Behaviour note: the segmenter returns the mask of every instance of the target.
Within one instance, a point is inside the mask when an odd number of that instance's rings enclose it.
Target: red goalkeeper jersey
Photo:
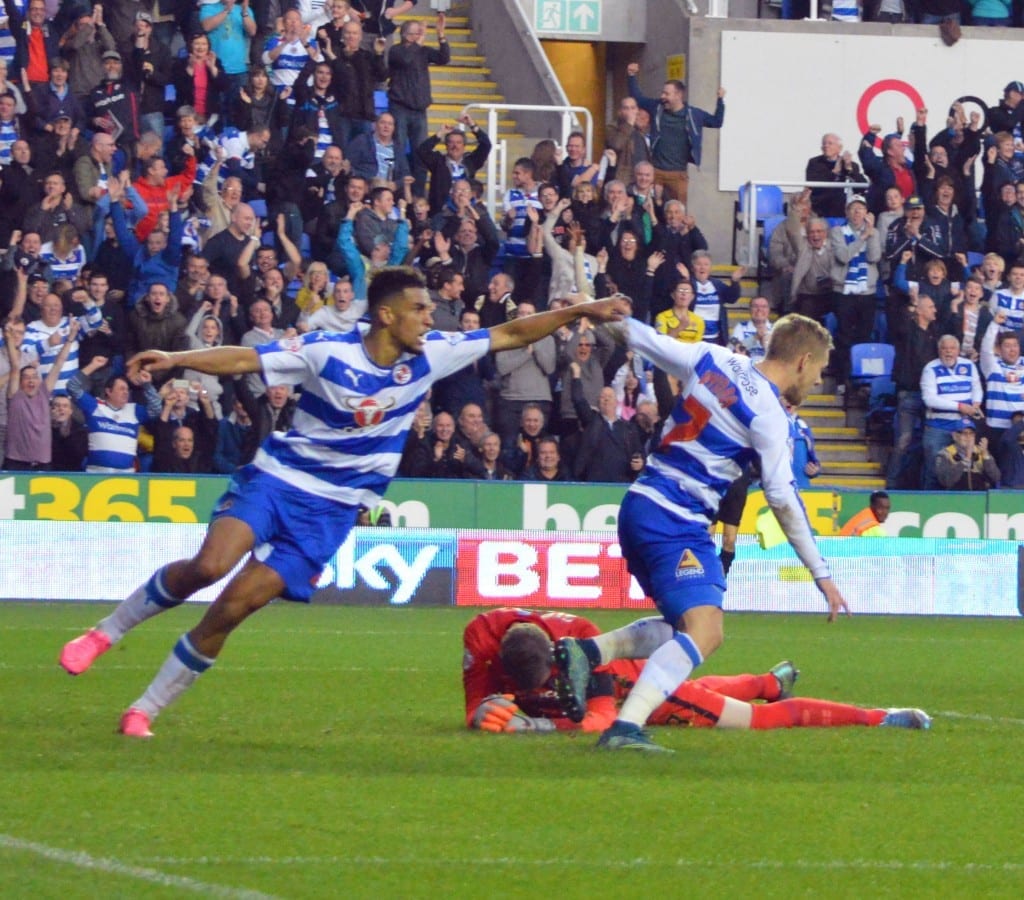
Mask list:
[[[527,623],[539,626],[554,641],[564,637],[584,638],[599,634],[599,628],[586,619],[562,612],[539,612],[514,608],[501,608],[477,615],[465,627],[463,639],[463,677],[467,726],[471,725],[476,708],[488,696],[494,694],[513,694],[518,706],[529,716],[550,718],[559,729],[601,730],[611,724],[615,716],[612,680],[605,667],[596,669],[588,690],[587,713],[582,723],[574,723],[563,714],[554,689],[554,671],[543,687],[530,691],[521,691],[504,671],[499,656],[501,640],[511,625]]]

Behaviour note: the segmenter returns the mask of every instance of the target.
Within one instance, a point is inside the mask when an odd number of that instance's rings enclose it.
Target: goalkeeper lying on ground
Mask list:
[[[494,732],[545,732],[574,729],[601,732],[614,721],[618,705],[625,698],[644,664],[644,660],[617,660],[595,669],[588,688],[585,714],[580,722],[571,721],[561,709],[555,688],[552,656],[553,642],[561,637],[594,638],[601,633],[591,621],[571,614],[504,608],[481,614],[470,621],[464,632],[463,676],[467,727]],[[762,675],[708,676],[683,683],[649,718],[647,724],[756,729],[845,726],[850,725],[929,728],[931,719],[917,709],[867,709],[840,703],[789,696],[799,671],[789,662],[781,662]],[[622,635],[633,647],[644,632],[649,632],[651,651],[665,641],[659,631],[670,626],[655,616],[600,636],[600,641],[613,643]]]

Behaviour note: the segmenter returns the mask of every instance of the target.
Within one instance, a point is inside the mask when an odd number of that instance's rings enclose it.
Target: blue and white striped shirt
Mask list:
[[[228,125],[216,139],[214,143],[225,151],[224,164],[237,160],[241,168],[248,170],[253,170],[255,163],[255,153],[250,149],[248,134]],[[217,161],[213,149],[209,148],[207,154],[197,166],[196,183],[202,184]],[[217,185],[219,191],[229,174],[223,164],[218,170]]]
[[[704,283],[694,280],[695,300],[693,311],[704,320],[705,328],[703,340],[714,343],[719,339],[719,319],[721,308],[721,300],[717,286],[712,278]]]
[[[64,316],[55,326],[46,326],[42,320],[35,320],[27,325],[24,344],[33,346],[38,356],[40,377],[46,378],[64,344],[63,340],[55,345],[50,345],[49,338],[57,332],[64,338],[68,335],[72,316]],[[54,390],[66,390],[67,382],[79,369],[79,343],[77,338],[73,343]],[[93,305],[84,316],[78,317],[81,328],[80,334],[84,335],[96,330],[104,324],[103,316],[101,308]]]
[[[536,190],[527,191],[517,188],[510,188],[506,194],[504,204],[505,211],[513,213],[513,219],[507,230],[507,238],[505,244],[506,254],[517,257],[524,257],[528,255],[526,244],[527,238],[530,228],[530,224],[527,214],[527,209],[531,206],[539,212],[543,209]]]
[[[70,255],[63,259],[56,256],[53,249],[53,242],[47,242],[40,247],[40,259],[49,264],[54,279],[66,279],[74,282],[87,261],[87,257],[84,248],[80,245],[74,249]]]
[[[679,379],[682,389],[664,426],[661,444],[648,457],[645,472],[629,489],[685,521],[709,526],[728,487],[756,456],[761,459],[762,483],[766,498],[800,559],[816,579],[829,576],[828,567],[816,548],[805,510],[795,486],[789,448],[790,426],[776,387],[762,375],[751,359],[709,343],[683,344],[634,319],[626,319],[629,347]]]
[[[370,360],[364,348],[360,328],[346,334],[311,333],[257,347],[267,385],[292,384],[303,388],[290,431],[270,433],[253,460],[254,466],[299,489],[347,505],[375,506],[396,472],[417,407],[433,383],[483,357],[491,347],[488,330],[463,333],[428,332],[422,354],[405,354],[390,368],[380,368]]]
[[[1005,312],[1007,317],[1002,326],[1003,330],[1021,331],[1024,326],[1024,296],[1015,296],[1009,288],[1004,288],[994,292],[990,302],[990,309],[994,316],[1000,312]]]
[[[959,356],[953,365],[946,367],[939,358],[926,365],[922,371],[921,382],[922,400],[926,409],[926,421],[927,425],[952,432],[958,429],[963,417],[958,408],[959,404],[980,404],[984,396],[978,368],[970,360]]]
[[[118,409],[86,392],[75,398],[78,405],[85,415],[88,434],[87,472],[125,472],[134,470],[137,452],[138,437],[140,426],[151,419],[146,405],[130,403]]]
[[[16,44],[13,34],[10,29],[9,19],[0,30],[0,57],[7,65],[9,71],[13,68],[13,64],[15,56]],[[20,11],[24,15],[27,5],[27,0],[12,0],[12,5]]]
[[[293,86],[298,77],[299,73],[311,58],[306,48],[307,44],[300,38],[296,40],[285,42],[281,54],[274,60],[270,60],[270,52],[283,42],[283,35],[273,35],[266,42],[262,60],[264,64],[271,67],[271,81],[279,89]],[[318,60],[323,58],[318,50],[317,55]]]
[[[19,130],[16,118],[6,122],[0,121],[0,166],[7,166],[11,164],[12,160],[12,149],[13,143],[19,139]]]
[[[1005,361],[995,352],[995,341],[1002,329],[998,323],[992,321],[984,334],[980,349],[980,367],[986,381],[985,399],[986,421],[991,428],[1004,429],[1010,427],[1012,418],[1015,413],[1024,412],[1024,359],[1020,358],[1011,363]]]

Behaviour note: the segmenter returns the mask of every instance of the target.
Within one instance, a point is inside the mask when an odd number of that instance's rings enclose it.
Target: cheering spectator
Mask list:
[[[395,139],[402,153],[407,145],[415,151],[427,138],[427,109],[432,103],[429,69],[430,65],[446,66],[450,60],[450,51],[445,36],[445,13],[438,13],[436,24],[438,48],[425,47],[424,43],[426,27],[421,20],[407,20],[402,23],[400,31],[401,41],[389,51],[387,60],[389,76],[389,88],[388,92],[389,110],[395,119]],[[414,179],[414,192],[421,196],[424,192],[427,170],[422,160],[414,153],[410,161],[410,169]]]
[[[257,33],[257,24],[248,0],[241,0],[240,4],[234,0],[216,0],[200,5],[199,18],[201,27],[208,37],[211,48],[225,76],[227,89],[232,92],[242,87],[246,81],[248,70],[249,42]]]
[[[831,275],[835,310],[839,323],[832,366],[837,385],[837,393],[844,394],[851,367],[850,356],[852,346],[869,340],[874,328],[876,304],[877,263],[881,257],[881,247],[878,233],[874,226],[874,218],[868,211],[864,198],[855,195],[846,206],[846,223],[831,229],[829,238],[832,257]]]
[[[536,443],[536,461],[527,466],[522,472],[520,479],[524,481],[557,482],[567,482],[571,480],[567,469],[561,459],[559,441],[553,437],[542,437]]]
[[[9,470],[45,470],[50,468],[52,456],[52,432],[50,422],[50,397],[55,388],[68,354],[77,337],[78,321],[73,322],[54,361],[44,379],[37,364],[33,362],[24,365],[20,344],[14,323],[9,320],[4,327],[4,339],[10,370],[6,391],[7,425],[4,448],[4,467]]]
[[[988,451],[988,438],[976,439],[976,423],[970,418],[963,418],[952,434],[952,443],[944,447],[934,458],[932,465],[938,486],[950,491],[986,491],[994,489],[1000,481],[1000,472],[996,461]]]
[[[860,168],[849,151],[844,152],[841,139],[835,133],[827,133],[822,137],[821,154],[808,160],[805,175],[808,182],[827,182],[839,184],[861,181]],[[843,216],[846,203],[846,191],[834,188],[812,188],[810,195],[811,208],[815,215],[825,218],[839,218]]]
[[[345,148],[357,136],[371,131],[375,117],[374,95],[375,85],[387,79],[387,65],[385,57],[386,43],[383,38],[375,38],[372,43],[372,50],[362,48],[363,26],[357,18],[352,18],[341,26],[341,43],[331,36],[332,30],[331,24],[326,25],[322,31],[327,40],[320,39],[326,57],[333,62],[338,83],[345,86],[340,96],[343,134],[342,138]]]
[[[620,101],[615,122],[606,127],[605,146],[616,153],[616,177],[629,186],[633,181],[635,165],[649,161],[650,153],[645,137],[636,124],[639,107],[635,98],[626,96]]]
[[[431,176],[428,196],[431,216],[439,213],[449,195],[454,181],[460,179],[473,179],[486,162],[491,149],[491,143],[485,131],[477,126],[470,116],[464,115],[459,118],[458,126],[443,125],[436,135],[425,140],[416,147],[416,155],[420,163]],[[473,151],[466,153],[466,131],[474,135],[477,145]],[[438,140],[445,144],[445,153],[441,153],[434,148]]]
[[[760,359],[764,358],[772,328],[769,303],[766,297],[755,297],[750,302],[750,319],[745,322],[738,323],[732,333],[732,342],[738,350],[742,347],[742,352],[755,359]]]
[[[550,416],[552,401],[550,377],[556,370],[557,352],[554,338],[549,335],[537,342],[521,349],[506,351],[495,354],[494,361],[500,380],[498,413],[496,423],[504,448],[510,448],[515,441],[524,409],[528,406],[539,409],[545,419]],[[519,303],[516,313],[517,317],[529,316],[537,312],[531,303]]]
[[[111,375],[104,384],[102,400],[95,398],[86,388],[92,375],[106,367],[107,359],[97,357],[69,382],[68,389],[85,416],[88,439],[87,471],[101,473],[119,473],[136,471],[137,464],[139,429],[160,415],[162,404],[161,397],[153,387],[150,372],[139,373],[136,386],[141,387],[145,404],[135,404],[130,401],[130,384],[124,376]]]
[[[85,470],[89,436],[87,428],[75,420],[73,404],[69,396],[59,394],[51,397],[50,404],[52,437],[51,442],[51,470],[61,472],[79,472]]]
[[[168,196],[170,212],[168,233],[158,229],[151,230],[142,245],[128,226],[122,204],[123,191],[116,179],[110,183],[111,216],[122,256],[133,265],[133,273],[128,295],[128,307],[132,309],[153,284],[160,284],[172,291],[176,289],[178,273],[182,255],[182,240],[184,225],[181,213],[178,208],[179,199],[173,189]],[[136,349],[152,349],[153,345],[142,343]]]
[[[139,135],[139,97],[124,78],[121,55],[115,50],[108,50],[102,54],[103,78],[90,92],[84,104],[87,121],[94,130],[110,136],[116,145],[130,158]]]
[[[407,176],[411,178],[407,156],[395,136],[395,118],[391,112],[382,112],[377,116],[372,131],[356,136],[345,148],[354,174],[371,181],[378,178],[388,182],[402,182]]]
[[[79,101],[85,101],[96,84],[104,78],[106,53],[117,50],[114,38],[103,23],[103,5],[97,3],[90,12],[78,16],[61,39],[62,53],[70,64],[68,79],[72,90]],[[51,83],[53,80],[53,64],[51,63]]]
[[[983,390],[978,368],[969,360],[959,356],[959,341],[952,335],[943,335],[938,342],[938,358],[926,364],[921,374],[921,391],[925,412],[925,423],[922,439],[924,457],[923,490],[934,490],[938,485],[935,463],[938,454],[948,445],[951,433],[959,427],[963,418],[981,420],[984,416],[981,406]]]
[[[724,119],[724,88],[718,87],[716,108],[713,114],[688,104],[686,85],[680,80],[666,80],[658,101],[641,95],[638,81],[639,65],[631,62],[627,68],[629,93],[651,117],[651,161],[655,168],[655,182],[663,186],[667,197],[686,203],[688,186],[688,163],[700,167],[704,128],[721,129]]]
[[[924,406],[921,387],[921,374],[925,366],[935,357],[940,333],[936,321],[936,310],[934,302],[930,297],[923,297],[916,302],[896,309],[889,319],[890,332],[895,347],[893,377],[897,392],[897,406],[894,447],[889,464],[886,487],[890,489],[916,489],[921,486],[917,477],[922,465],[919,441],[924,418]]]

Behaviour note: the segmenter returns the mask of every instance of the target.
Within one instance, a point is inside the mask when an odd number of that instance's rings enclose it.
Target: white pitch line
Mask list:
[[[0,849],[32,854],[50,861],[110,874],[128,877],[164,887],[177,888],[209,896],[237,900],[275,900],[274,896],[253,890],[235,888],[201,881],[185,876],[174,875],[151,868],[127,864],[112,858],[96,857],[82,851],[67,850],[36,842],[24,840],[5,834],[0,834]]]
[[[703,858],[691,859],[637,858],[620,860],[551,858],[545,859],[506,857],[485,858],[477,857],[463,859],[434,857],[422,858],[371,856],[294,856],[212,857],[202,856],[193,858],[153,857],[150,862],[168,865],[210,865],[298,866],[321,865],[368,867],[414,866],[421,867],[433,865],[464,868],[474,865],[528,867],[540,868],[581,866],[610,869],[679,868],[743,868],[757,870],[777,870],[794,869],[832,871],[841,870],[864,871],[936,871],[969,873],[986,872],[1016,873],[1024,870],[1024,863],[1011,862],[997,863],[982,862],[914,861],[857,859],[847,860],[791,860],[767,859],[714,860]]]
[[[944,718],[948,718],[990,723],[1000,725],[1024,725],[1024,719],[1008,717],[1000,717],[983,714],[964,713],[953,711],[939,711],[936,715]]]

